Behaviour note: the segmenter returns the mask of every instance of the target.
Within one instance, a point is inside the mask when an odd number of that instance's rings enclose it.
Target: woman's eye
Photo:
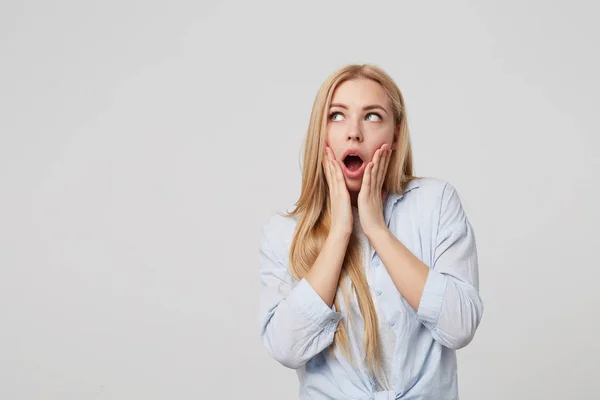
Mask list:
[[[379,121],[381,120],[381,116],[379,114],[375,113],[371,113],[367,114],[367,117],[372,116],[373,116],[377,119],[370,119],[373,121]]]
[[[330,114],[330,120],[335,121],[337,121],[341,119],[342,115],[340,112],[334,112]],[[341,118],[336,118],[339,117]]]

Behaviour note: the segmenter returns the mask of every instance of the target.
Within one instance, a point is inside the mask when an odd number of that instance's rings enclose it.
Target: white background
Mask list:
[[[300,150],[314,96],[325,77],[346,63],[373,63],[385,69],[396,81],[405,96],[414,149],[416,175],[446,179],[458,189],[478,238],[484,317],[474,341],[458,353],[460,394],[462,400],[549,399],[593,399],[599,393],[598,366],[599,195],[598,184],[600,32],[594,2],[570,1],[337,2],[75,1],[3,1],[0,6],[0,399],[293,399],[297,391],[296,374],[270,359],[258,338],[258,233],[267,216],[293,205],[300,191]]]

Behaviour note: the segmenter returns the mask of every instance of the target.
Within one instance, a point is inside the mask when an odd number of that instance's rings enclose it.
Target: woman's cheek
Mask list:
[[[329,130],[330,134],[331,132],[332,137],[336,137],[344,133],[344,129],[342,125],[343,124],[338,123],[333,125],[332,125]]]

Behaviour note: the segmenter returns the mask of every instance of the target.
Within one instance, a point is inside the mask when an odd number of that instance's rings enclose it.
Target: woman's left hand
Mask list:
[[[383,199],[385,195],[383,189],[383,185],[385,178],[392,151],[387,144],[383,144],[375,153],[372,161],[367,164],[363,177],[361,189],[359,193],[357,201],[360,221],[363,231],[367,236],[376,229],[386,228],[383,212]]]

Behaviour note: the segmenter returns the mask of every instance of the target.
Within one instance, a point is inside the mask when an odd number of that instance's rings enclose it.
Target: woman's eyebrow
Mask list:
[[[371,104],[373,105],[368,105],[363,107],[363,111],[366,111],[374,109],[379,109],[386,113],[387,115],[387,111],[383,106],[376,104]],[[337,107],[345,109],[349,109],[348,108],[346,105],[339,103],[334,103],[329,107],[334,108],[332,107]]]

